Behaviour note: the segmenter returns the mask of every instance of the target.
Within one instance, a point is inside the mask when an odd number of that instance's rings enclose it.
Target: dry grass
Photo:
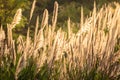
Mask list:
[[[110,78],[113,79],[120,75],[120,65],[118,60],[120,59],[120,50],[116,51],[114,51],[115,47],[117,44],[117,40],[120,36],[120,5],[116,3],[114,3],[115,7],[114,12],[111,4],[107,6],[102,7],[99,11],[96,11],[96,5],[94,8],[92,15],[88,18],[84,18],[83,13],[83,8],[81,8],[81,17],[80,28],[76,34],[72,32],[70,20],[70,17],[68,20],[68,33],[65,32],[61,29],[54,31],[56,26],[58,10],[58,4],[56,1],[53,13],[52,24],[48,24],[48,13],[47,8],[44,12],[40,30],[38,30],[39,24],[39,17],[37,17],[36,22],[36,26],[34,38],[34,41],[31,40],[29,29],[28,30],[26,40],[23,40],[22,36],[19,37],[17,43],[19,44],[15,45],[15,41],[12,38],[12,27],[11,29],[8,24],[8,31],[7,43],[4,43],[5,37],[4,31],[1,27],[0,34],[0,53],[1,53],[0,57],[1,59],[0,63],[3,64],[0,66],[4,66],[4,64],[2,60],[2,57],[7,55],[11,57],[10,60],[15,64],[13,65],[18,65],[17,66],[15,75],[17,80],[20,71],[28,65],[28,64],[27,60],[32,57],[35,62],[37,66],[37,70],[36,74],[40,71],[42,66],[46,63],[48,64],[50,72],[54,67],[59,67],[60,72],[59,79],[62,80],[69,80],[70,78],[69,73],[72,73],[72,70],[74,70],[72,76],[74,80],[78,79],[82,79],[83,80],[84,76],[79,78],[80,74],[77,73],[79,72],[86,71],[86,75],[90,73],[93,68],[96,68],[96,64],[97,66],[96,73],[103,72]],[[16,56],[17,54],[21,54],[20,58],[17,64],[16,60]],[[60,62],[60,65],[55,65],[56,61]],[[33,12],[32,10],[31,15],[31,17]]]

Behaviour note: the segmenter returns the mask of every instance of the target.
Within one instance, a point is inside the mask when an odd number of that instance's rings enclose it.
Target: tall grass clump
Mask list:
[[[83,7],[81,7],[81,19],[79,24],[80,26],[78,32],[76,33],[73,32],[72,25],[70,18],[69,17],[67,23],[68,31],[66,32],[60,28],[60,29],[56,30],[55,31],[56,27],[58,12],[58,3],[56,2],[55,1],[53,15],[51,24],[48,24],[48,11],[49,10],[45,9],[42,20],[41,25],[39,22],[39,16],[37,17],[36,22],[34,37],[30,37],[30,29],[28,28],[27,34],[25,39],[21,36],[18,37],[17,41],[14,40],[12,36],[12,29],[16,27],[14,26],[19,23],[22,14],[21,9],[18,9],[12,23],[7,25],[7,33],[5,33],[1,26],[0,33],[0,76],[1,80],[119,80],[120,78],[120,50],[118,47],[116,50],[116,46],[120,46],[120,4],[116,3],[112,3],[108,5],[103,6],[100,10],[97,10],[96,6],[94,3],[94,8],[89,17],[84,18]],[[34,10],[31,10],[30,19],[31,21],[32,15]],[[33,6],[35,6],[35,1],[37,0],[34,0],[34,2]],[[114,8],[111,6],[114,5]],[[4,35],[7,34],[7,36]]]

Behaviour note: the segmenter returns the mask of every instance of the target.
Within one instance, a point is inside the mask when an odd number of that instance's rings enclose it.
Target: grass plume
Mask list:
[[[57,21],[58,11],[58,4],[59,3],[55,2],[54,7],[52,22],[52,25],[48,24],[48,14],[49,16],[47,9],[45,9],[40,29],[38,28],[39,24],[39,17],[37,17],[36,22],[36,26],[35,30],[34,41],[32,41],[32,37],[30,37],[30,29],[28,29],[27,35],[25,40],[24,40],[21,35],[18,39],[17,44],[15,42],[12,38],[12,31],[11,26],[10,28],[8,24],[8,36],[4,37],[4,31],[2,28],[0,31],[0,40],[0,44],[4,44],[4,50],[0,45],[0,50],[4,51],[3,52],[1,56],[1,64],[0,68],[2,72],[2,74],[0,71],[0,75],[5,74],[9,74],[8,70],[12,70],[9,76],[8,75],[8,79],[12,77],[11,76],[17,80],[25,79],[40,80],[55,80],[90,80],[88,79],[95,80],[119,80],[120,78],[120,49],[115,50],[116,46],[119,46],[120,32],[120,4],[116,3],[113,3],[115,7],[114,12],[110,3],[108,6],[104,6],[98,11],[97,12],[96,7],[94,4],[94,8],[92,14],[88,18],[84,18],[83,8],[81,8],[81,14],[80,29],[76,32],[78,33],[73,33],[72,28],[72,23],[70,22],[70,18],[68,18],[68,33],[61,29],[55,30],[56,25]],[[1,42],[4,38],[8,39],[8,43]],[[4,79],[6,76],[3,75],[1,78]],[[8,58],[11,57],[12,55],[12,58]]]

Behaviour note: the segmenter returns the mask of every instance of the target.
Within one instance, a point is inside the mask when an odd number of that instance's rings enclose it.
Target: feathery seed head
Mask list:
[[[11,24],[12,29],[13,28],[18,24],[19,24],[20,21],[22,17],[22,9],[21,8],[17,10],[17,11]]]

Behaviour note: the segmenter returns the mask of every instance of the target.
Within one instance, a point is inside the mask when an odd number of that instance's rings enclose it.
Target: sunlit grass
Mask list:
[[[12,23],[7,25],[7,33],[5,33],[1,26],[0,33],[0,76],[1,80],[119,80],[120,78],[120,47],[119,49],[120,43],[119,41],[120,37],[120,4],[116,3],[111,3],[113,4],[115,5],[115,9],[113,9],[110,3],[108,6],[104,6],[98,11],[96,11],[96,7],[94,3],[94,8],[92,14],[88,18],[84,18],[83,8],[81,6],[81,20],[79,24],[78,30],[74,29],[76,26],[71,21],[69,17],[66,25],[67,29],[67,31],[64,30],[60,28],[56,29],[57,20],[58,12],[58,3],[56,2],[55,1],[53,15],[51,24],[48,24],[48,13],[47,9],[45,9],[42,20],[41,25],[41,27],[39,23],[39,16],[37,17],[36,22],[34,37],[30,37],[30,28],[28,28],[27,34],[25,39],[21,36],[18,37],[17,40],[14,40],[12,35],[12,31],[15,26],[19,23],[21,15],[21,11],[19,12],[20,9],[18,9]],[[30,19],[31,21],[32,14],[34,10],[31,10]],[[15,19],[19,19],[19,20],[15,20]],[[7,36],[4,35],[7,34]]]

